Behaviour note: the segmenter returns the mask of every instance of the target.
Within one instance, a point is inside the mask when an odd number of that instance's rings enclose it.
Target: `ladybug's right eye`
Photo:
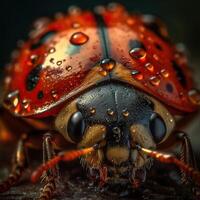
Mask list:
[[[69,120],[67,128],[68,135],[72,141],[77,142],[79,142],[81,140],[85,130],[86,124],[85,126],[85,121],[81,112],[78,111],[78,112],[73,113]]]

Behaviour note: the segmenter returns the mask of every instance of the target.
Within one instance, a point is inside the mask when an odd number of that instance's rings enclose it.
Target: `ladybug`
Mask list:
[[[32,137],[43,134],[43,149],[44,163],[32,173],[32,181],[37,181],[44,171],[46,176],[44,187],[41,191],[39,199],[50,199],[56,189],[56,180],[58,173],[57,164],[61,161],[70,161],[80,157],[82,165],[86,167],[92,177],[94,170],[98,175],[94,177],[99,180],[101,185],[125,182],[132,184],[133,188],[138,188],[146,179],[146,168],[150,166],[153,158],[165,163],[172,163],[178,166],[187,176],[191,176],[197,184],[200,184],[200,174],[195,167],[195,161],[189,139],[186,133],[179,131],[177,125],[178,121],[176,116],[183,117],[198,110],[200,103],[200,92],[194,88],[192,77],[185,54],[170,41],[166,27],[161,20],[149,15],[130,14],[120,5],[113,4],[107,7],[98,6],[94,12],[81,10],[75,7],[70,8],[67,15],[57,15],[54,20],[42,19],[36,22],[34,28],[31,32],[29,40],[21,44],[20,50],[14,57],[7,70],[7,76],[5,76],[3,107],[13,117],[20,120],[29,127],[27,133],[22,135],[18,143],[13,170],[7,180],[0,184],[0,191],[4,192],[19,181],[27,165],[26,149],[31,147]],[[183,151],[180,160],[169,153],[162,153],[170,146],[181,144]],[[78,150],[69,150],[69,143],[76,146]],[[59,149],[61,153],[55,154],[55,149]],[[35,146],[40,147],[40,141]]]

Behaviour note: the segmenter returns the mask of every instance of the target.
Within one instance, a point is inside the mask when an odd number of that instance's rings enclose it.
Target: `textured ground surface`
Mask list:
[[[107,189],[101,190],[97,187],[92,185],[88,180],[84,178],[79,176],[76,178],[70,178],[67,176],[68,172],[65,172],[65,176],[62,176],[63,180],[68,183],[64,183],[65,189],[59,194],[55,196],[55,199],[61,200],[71,200],[69,199],[78,200],[94,200],[92,199],[100,200],[107,199],[105,200],[114,199],[125,199],[146,200],[150,199],[161,200],[194,200],[189,188],[177,187],[164,185],[156,183],[155,181],[149,180],[146,183],[140,190],[133,192],[128,191],[127,189],[120,192],[117,188],[113,189]],[[38,193],[40,186],[39,184],[33,185],[26,181],[22,181],[21,184],[13,188],[10,191],[0,195],[0,199],[5,200],[29,200],[35,199],[38,195]]]

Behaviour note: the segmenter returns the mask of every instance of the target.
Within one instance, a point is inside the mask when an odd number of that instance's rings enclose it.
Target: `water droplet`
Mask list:
[[[67,66],[66,69],[67,71],[71,71],[72,70],[72,66]]]
[[[179,95],[180,98],[183,98],[184,97],[184,93],[182,92],[180,92]]]
[[[8,106],[17,107],[17,106],[19,103],[19,91],[17,90],[14,91],[9,93],[4,100],[4,103]]]
[[[146,57],[146,51],[142,48],[134,48],[129,51],[131,52],[129,52],[131,57],[138,60],[144,60]]]
[[[167,70],[163,69],[160,71],[161,75],[165,78],[168,78],[169,76],[169,72]]]
[[[128,117],[130,113],[129,114],[128,109],[127,111],[126,109],[122,111],[122,113],[124,117]]]
[[[57,63],[55,63],[59,66],[62,65],[62,61],[57,61]]]
[[[12,80],[10,76],[7,76],[7,78],[6,76],[4,80],[5,86],[7,86],[11,83],[11,79]]]
[[[55,52],[57,50],[53,47],[49,49],[48,53],[51,54]]]
[[[27,110],[31,109],[30,108],[30,101],[26,99],[25,98],[22,102],[23,108]]]
[[[34,54],[35,55],[31,55],[30,58],[32,64],[36,64],[36,63],[38,60],[39,56]]]
[[[190,101],[194,104],[199,105],[200,105],[200,93],[197,89],[194,89],[190,90],[188,94],[189,96]]]
[[[107,112],[107,113],[109,116],[113,116],[114,115],[114,111],[112,109],[108,109]]]
[[[72,24],[72,27],[75,29],[80,28],[82,26],[78,23],[76,22]]]
[[[7,99],[10,99],[19,95],[19,91],[18,90],[14,90],[16,91],[11,92],[7,95]]]
[[[159,61],[159,59],[158,55],[154,54],[153,57],[155,60]]]
[[[99,72],[99,74],[103,76],[107,76],[108,74],[108,72],[104,70],[100,69]]]
[[[133,70],[131,73],[134,79],[140,80],[144,80],[142,79],[144,78],[142,73],[136,70]]]
[[[15,107],[14,111],[17,115],[21,110],[21,105],[19,104]]]
[[[53,98],[54,99],[58,99],[58,95],[56,91],[52,90],[51,93],[51,94]]]
[[[90,114],[92,114],[92,115],[96,113],[96,109],[93,107],[91,107],[90,110]]]
[[[127,24],[130,25],[134,25],[135,24],[135,20],[131,18],[128,18],[126,21]]]
[[[89,39],[89,37],[85,34],[81,32],[77,32],[75,33],[71,36],[70,41],[73,45],[82,45],[86,43]]]
[[[100,64],[101,67],[106,71],[112,71],[116,64],[116,63],[113,59],[107,58],[108,59],[103,59]]]
[[[159,86],[160,82],[160,79],[158,77],[154,76],[150,78],[150,83],[154,86]]]
[[[17,106],[19,103],[19,98],[17,97],[15,97],[12,102],[12,104],[14,107],[18,107]]]
[[[151,63],[147,63],[145,66],[146,69],[151,72],[154,72],[154,67]]]

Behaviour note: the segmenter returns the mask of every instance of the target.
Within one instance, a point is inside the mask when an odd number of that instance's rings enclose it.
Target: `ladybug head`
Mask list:
[[[102,164],[110,166],[114,166],[119,168],[133,166],[139,168],[147,163],[147,158],[143,155],[139,154],[135,147],[138,144],[143,147],[153,149],[155,149],[157,144],[162,143],[168,136],[171,132],[174,126],[174,122],[173,118],[166,109],[157,101],[132,87],[123,84],[115,83],[100,85],[83,94],[66,106],[57,117],[56,122],[56,127],[69,142],[77,143],[80,148],[93,146],[93,145],[98,144],[100,148],[96,151],[85,157],[83,161],[87,163],[87,166],[91,166],[94,168],[99,168]]]

